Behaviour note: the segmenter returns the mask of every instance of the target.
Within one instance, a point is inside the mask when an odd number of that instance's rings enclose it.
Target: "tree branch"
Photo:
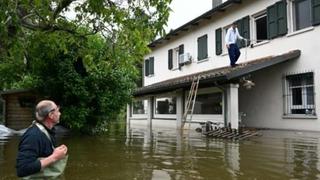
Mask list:
[[[63,9],[67,7],[74,1],[76,0],[62,0],[59,4],[55,10],[53,14],[53,19],[54,21],[57,17],[59,13],[60,14]]]

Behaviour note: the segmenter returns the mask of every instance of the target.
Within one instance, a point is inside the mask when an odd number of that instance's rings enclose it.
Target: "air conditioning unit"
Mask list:
[[[192,59],[192,58],[189,53],[183,53],[185,54],[180,54],[179,57],[179,64],[187,64],[191,63]]]

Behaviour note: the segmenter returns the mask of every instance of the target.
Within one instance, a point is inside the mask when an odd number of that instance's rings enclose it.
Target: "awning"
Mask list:
[[[142,87],[135,90],[133,94],[135,96],[140,96],[159,93],[164,92],[172,91],[178,89],[190,87],[191,84],[194,78],[200,76],[200,84],[209,83],[224,84],[232,80],[246,75],[253,72],[275,65],[284,62],[298,58],[302,52],[299,50],[293,50],[286,53],[281,54],[277,55],[273,55],[260,58],[248,62],[237,64],[239,65],[233,68],[229,66],[224,67],[201,72],[193,74],[164,81],[147,86]]]

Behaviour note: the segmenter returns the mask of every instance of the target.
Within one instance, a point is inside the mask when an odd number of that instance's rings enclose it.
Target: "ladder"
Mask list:
[[[184,128],[186,121],[187,123],[187,117],[189,113],[190,115],[190,117],[188,121],[189,125],[189,129],[190,129],[190,125],[192,118],[193,113],[196,99],[199,83],[201,76],[194,76],[189,93],[187,99],[187,103],[186,101],[184,112],[182,119],[182,129]]]

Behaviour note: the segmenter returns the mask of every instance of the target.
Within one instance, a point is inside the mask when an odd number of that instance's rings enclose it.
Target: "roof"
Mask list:
[[[223,67],[189,75],[168,80],[157,83],[139,88],[132,94],[135,96],[139,96],[158,93],[163,92],[170,91],[181,88],[189,88],[194,78],[200,76],[200,84],[207,83],[213,84],[211,83],[223,84],[253,72],[272,66],[286,61],[295,59],[299,57],[302,51],[299,50],[294,50],[278,55],[272,55],[264,57],[259,58],[248,62],[237,64],[239,65],[233,68],[229,66]]]
[[[234,4],[238,4],[241,3],[241,0],[227,0],[227,1],[215,7],[196,18],[190,21],[174,30],[171,31],[163,37],[160,38],[152,42],[147,46],[151,47],[155,47],[158,44],[160,44],[171,39],[172,37],[176,37],[179,33],[187,31],[191,28],[195,26],[199,25],[200,22],[205,21],[212,18],[213,15],[216,15],[216,13],[224,12],[227,8]]]
[[[14,94],[25,93],[33,92],[35,90],[29,89],[11,89],[13,90],[9,90],[1,91],[0,94],[2,97],[8,95]]]

